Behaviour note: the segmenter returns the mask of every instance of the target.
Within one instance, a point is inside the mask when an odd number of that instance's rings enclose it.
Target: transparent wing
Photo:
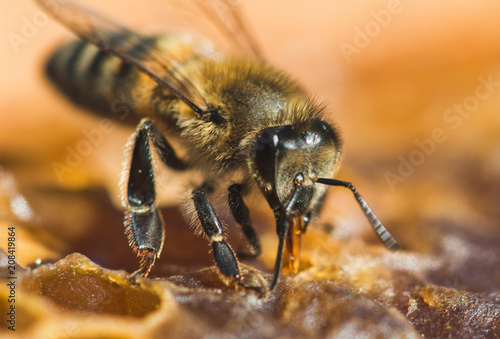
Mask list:
[[[52,16],[67,27],[81,38],[94,44],[103,50],[113,54],[132,65],[149,76],[155,81],[183,101],[201,116],[210,109],[199,89],[182,71],[182,67],[176,68],[180,61],[175,56],[171,55],[167,51],[154,48],[155,40],[133,32],[86,8],[70,2],[55,6],[53,0],[36,0],[40,5]]]
[[[230,43],[243,52],[248,53],[258,58],[263,59],[263,54],[246,24],[241,11],[241,6],[244,0],[168,0],[171,4],[175,3],[175,6],[182,8],[189,12],[198,11],[216,27]]]

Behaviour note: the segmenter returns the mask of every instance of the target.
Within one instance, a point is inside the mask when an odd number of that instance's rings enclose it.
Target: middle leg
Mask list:
[[[242,197],[242,193],[241,192],[242,188],[240,184],[233,184],[228,189],[229,193],[228,198],[229,206],[233,216],[238,224],[241,228],[245,236],[249,242],[251,247],[251,252],[249,256],[254,257],[258,257],[261,253],[261,247],[259,239],[255,230],[252,226],[250,220],[248,207],[246,205]]]
[[[224,276],[235,279],[238,284],[240,280],[240,275],[239,264],[234,252],[230,246],[226,241],[223,228],[212,206],[205,195],[205,192],[201,189],[194,189],[192,192],[192,199],[199,219],[204,232],[208,238],[212,245],[215,262],[220,271]]]

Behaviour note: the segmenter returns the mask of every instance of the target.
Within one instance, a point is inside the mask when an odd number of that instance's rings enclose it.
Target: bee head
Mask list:
[[[319,119],[313,119],[309,121],[289,125],[268,127],[262,130],[256,135],[251,162],[251,170],[258,185],[272,209],[276,210],[288,204],[295,190],[297,190],[296,201],[292,207],[291,214],[296,216],[303,215],[312,210],[325,193],[327,188],[323,185],[315,184],[314,178],[323,177],[331,177],[340,153],[340,142],[337,134],[331,126]],[[300,184],[297,183],[296,178],[300,178]]]

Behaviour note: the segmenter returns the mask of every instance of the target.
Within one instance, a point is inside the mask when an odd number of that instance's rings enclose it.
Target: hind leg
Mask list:
[[[156,206],[157,202],[155,183],[155,175],[153,167],[153,152],[157,153],[159,157],[168,167],[178,170],[188,167],[175,155],[173,150],[160,132],[149,119],[143,119],[135,131],[132,155],[128,176],[126,197],[125,230],[130,245],[140,259],[140,268],[132,274],[130,278],[147,277],[156,260],[160,255],[164,242],[164,222]]]

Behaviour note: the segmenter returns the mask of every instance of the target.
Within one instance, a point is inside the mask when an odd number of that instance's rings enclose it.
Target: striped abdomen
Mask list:
[[[143,116],[153,116],[154,104],[160,100],[164,104],[177,99],[155,83],[152,79],[118,57],[104,51],[85,41],[77,40],[61,46],[53,55],[48,62],[46,72],[49,77],[66,96],[77,104],[102,116],[120,121],[129,124],[136,124]],[[182,59],[181,66],[196,58],[195,50],[190,43],[176,35],[158,37],[144,37],[137,48],[144,52],[161,53],[160,47],[169,50],[170,54],[174,53]],[[137,46],[130,46],[128,53],[138,53],[133,49]],[[126,41],[127,37],[117,35],[116,39]]]

